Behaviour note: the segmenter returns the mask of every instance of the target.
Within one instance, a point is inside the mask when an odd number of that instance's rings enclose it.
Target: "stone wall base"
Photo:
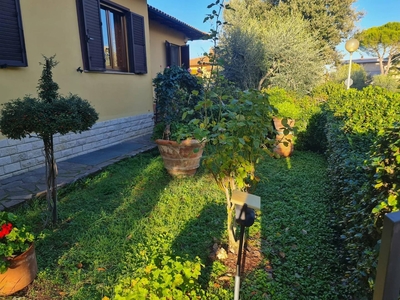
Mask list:
[[[55,155],[57,161],[62,161],[80,155],[111,146],[136,137],[151,133],[153,129],[153,113],[150,113],[141,115],[105,121],[96,123],[90,130],[77,134],[71,133],[64,135],[54,135]],[[44,166],[44,156],[43,141],[36,137],[32,137],[19,140],[5,139],[0,141],[0,179],[6,178],[39,168]]]

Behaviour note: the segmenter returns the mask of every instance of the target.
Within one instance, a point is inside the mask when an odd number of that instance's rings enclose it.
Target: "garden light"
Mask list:
[[[240,226],[240,234],[238,255],[237,260],[235,280],[234,295],[234,300],[239,300],[240,282],[240,277],[242,257],[242,250],[244,241],[244,237],[245,227],[249,227],[253,225],[255,220],[255,213],[254,209],[260,209],[260,197],[243,192],[237,191],[232,192],[232,203],[234,203],[236,207],[236,221]]]
[[[348,76],[346,83],[347,87],[348,90],[352,83],[350,83],[351,77],[350,79],[351,69],[352,57],[352,53],[358,49],[359,45],[359,41],[356,39],[351,39],[347,41],[345,45],[345,49],[350,53],[349,63]]]

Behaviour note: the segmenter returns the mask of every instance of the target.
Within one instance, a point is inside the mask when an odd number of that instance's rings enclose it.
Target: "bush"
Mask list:
[[[353,81],[353,85],[352,83],[351,87],[356,89],[361,90],[369,84],[367,83],[371,80],[368,77],[367,73],[363,67],[364,66],[362,66],[358,64],[354,63],[352,64],[351,73],[351,78]],[[347,64],[339,66],[335,72],[331,73],[331,78],[333,82],[341,84],[344,88],[345,84],[345,81],[348,77],[348,71],[349,65]]]
[[[394,207],[394,196],[389,197],[393,192],[390,188],[382,193],[371,188],[380,184],[381,164],[389,161],[393,168],[393,151],[398,151],[398,144],[393,145],[397,135],[392,133],[388,139],[389,129],[400,117],[400,94],[395,94],[381,88],[370,86],[361,91],[352,89],[348,91],[339,90],[331,94],[326,106],[327,122],[326,124],[328,169],[332,184],[333,208],[336,214],[335,225],[340,233],[340,256],[342,260],[343,272],[342,280],[345,293],[352,296],[371,298],[372,291],[376,268],[378,248],[380,236],[382,212],[387,212],[390,207]],[[385,182],[381,187],[391,187],[391,183]],[[389,159],[384,156],[392,157]]]
[[[301,110],[299,104],[296,103],[296,97],[294,93],[290,93],[281,88],[274,87],[276,88],[264,89],[262,91],[263,93],[268,95],[268,99],[270,103],[273,107],[277,109],[275,116],[281,118],[289,118],[299,120],[301,116]]]
[[[300,121],[297,122],[298,130],[296,145],[299,150],[307,150],[320,153],[324,153],[327,148],[326,147],[327,142],[325,130],[327,119],[324,106],[325,107],[326,103],[331,96],[339,94],[346,91],[342,84],[332,82],[328,82],[315,88],[310,96],[307,96],[297,99],[296,103],[300,106],[302,112]]]
[[[390,76],[384,75],[375,75],[374,77],[373,75],[372,83],[374,86],[378,86],[388,90],[392,92],[396,92],[399,86],[399,84],[395,78]]]
[[[157,75],[153,80],[155,94],[156,110],[156,123],[163,123],[162,127],[164,127],[162,131],[160,131],[160,126],[156,127],[153,133],[153,139],[163,138],[165,126],[170,126],[169,130],[171,134],[172,139],[178,139],[179,133],[183,133],[187,136],[191,136],[193,132],[193,128],[190,128],[189,121],[182,117],[184,113],[190,111],[193,117],[199,118],[201,116],[194,111],[194,109],[203,98],[204,93],[202,85],[199,78],[192,74],[186,69],[176,66],[172,66],[164,69],[164,71],[157,74]],[[170,128],[172,124],[174,124],[174,128]]]

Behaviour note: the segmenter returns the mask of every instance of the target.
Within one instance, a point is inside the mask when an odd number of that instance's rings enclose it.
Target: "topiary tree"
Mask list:
[[[53,136],[58,133],[64,135],[70,132],[79,133],[89,129],[94,125],[98,118],[98,114],[88,101],[82,99],[76,95],[70,94],[67,96],[62,96],[58,94],[59,85],[53,81],[52,69],[59,63],[54,60],[55,55],[49,58],[44,56],[43,70],[37,87],[38,93],[38,99],[27,95],[22,99],[18,98],[4,104],[0,114],[0,131],[7,137],[13,139],[21,139],[25,137],[37,137],[43,140],[45,153],[46,178],[47,190],[47,200],[48,208],[52,215],[52,220],[54,224],[57,220],[57,186],[56,181],[57,171],[57,167],[54,155],[54,145]]]

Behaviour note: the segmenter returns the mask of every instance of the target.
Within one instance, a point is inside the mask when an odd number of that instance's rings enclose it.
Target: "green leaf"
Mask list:
[[[382,201],[382,202],[373,208],[372,213],[379,213],[380,211],[388,206],[386,202]]]
[[[390,194],[388,197],[388,204],[391,206],[397,206],[398,202],[397,199],[397,195],[393,194]]]

